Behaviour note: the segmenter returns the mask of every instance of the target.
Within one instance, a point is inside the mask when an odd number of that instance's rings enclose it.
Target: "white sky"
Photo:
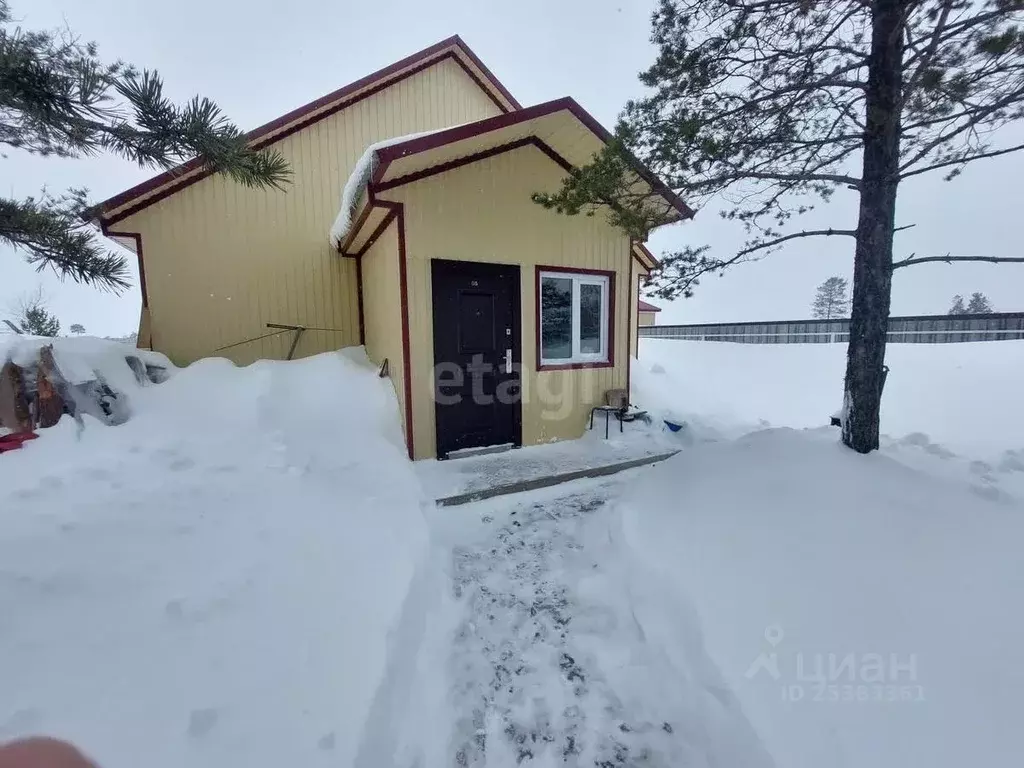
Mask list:
[[[181,101],[196,93],[211,97],[244,129],[251,128],[453,34],[458,33],[525,106],[569,94],[610,128],[625,101],[641,92],[636,76],[655,56],[649,38],[649,14],[655,0],[434,0],[391,0],[385,4],[346,0],[298,0],[225,4],[219,0],[181,0],[165,4],[119,0],[11,0],[12,10],[26,28],[49,28],[66,23],[77,35],[98,42],[102,56],[160,71],[169,95]],[[1020,218],[1024,153],[977,163],[952,183],[933,177],[906,184],[899,199],[898,222],[917,226],[897,235],[898,253],[1021,256]],[[664,303],[659,323],[807,318],[815,287],[829,275],[852,275],[852,238],[798,240],[787,250],[706,280],[693,299]],[[0,318],[21,295],[42,285],[64,328],[77,321],[96,335],[120,335],[136,329],[140,301],[137,287],[119,297],[37,274],[14,253],[0,248]],[[997,310],[1024,310],[1024,265],[937,265],[898,270],[894,281],[893,314],[945,312],[954,293],[985,292]],[[155,174],[112,156],[76,160],[40,159],[13,152],[0,160],[4,194],[34,194],[44,185],[55,192],[72,185],[89,187],[93,201],[99,201]],[[686,243],[706,243],[725,255],[745,239],[737,225],[721,221],[710,207],[691,222],[663,229],[650,242],[655,255]],[[839,192],[830,205],[804,218],[805,228],[854,228],[856,209],[852,195]]]

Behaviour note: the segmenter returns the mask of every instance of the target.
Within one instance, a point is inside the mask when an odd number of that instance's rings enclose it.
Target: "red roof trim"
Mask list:
[[[522,148],[530,146],[534,147],[566,171],[571,170],[573,166],[553,149],[536,136],[529,136],[516,141],[496,146],[487,150],[467,156],[384,182],[369,185],[369,201],[352,226],[343,244],[338,247],[338,251],[344,256],[358,258],[365,254],[392,220],[394,214],[386,215],[374,232],[358,252],[351,252],[351,246],[359,237],[360,233],[371,213],[377,207],[386,207],[392,204],[389,200],[378,200],[377,195],[398,187],[456,169],[475,162]]]
[[[534,146],[546,156],[567,172],[571,171],[573,167],[570,163],[542,140],[535,136],[531,135],[515,141],[495,146],[483,151],[425,168],[419,171],[375,184],[373,188],[375,194],[456,169],[460,167],[528,146]]]
[[[386,173],[388,165],[395,160],[441,147],[456,142],[515,125],[562,111],[568,111],[603,141],[607,144],[614,137],[571,97],[565,97],[516,111],[441,131],[382,148],[377,154],[379,165],[374,177],[374,184],[380,184]],[[648,184],[685,218],[692,218],[694,213],[681,198],[636,159],[630,158],[634,169]]]
[[[643,312],[648,312],[653,313],[662,311],[661,308],[657,307],[642,300],[639,300],[638,307],[638,311]]]
[[[640,251],[644,258],[649,259],[649,264],[644,264],[643,266],[648,269],[656,268],[660,266],[660,262],[643,243],[635,241],[633,243],[633,247]]]
[[[516,110],[521,110],[523,107],[493,73],[472,50],[464,42],[459,35],[455,35],[449,38],[450,43],[459,46],[463,51],[484,76],[502,95],[513,107]]]
[[[254,147],[260,148],[350,106],[354,103],[442,61],[452,58],[466,71],[467,75],[483,89],[503,112],[510,112],[509,108],[496,99],[484,83],[453,51],[457,48],[479,69],[490,85],[496,90],[516,109],[521,109],[521,105],[498,80],[459,36],[455,35],[287,113],[249,132],[247,136]],[[195,158],[116,195],[93,207],[85,216],[102,218],[105,210],[120,208],[133,200],[156,190],[202,167],[202,163]],[[109,225],[191,184],[209,176],[212,172],[205,170],[180,181],[171,188],[108,220]],[[364,88],[372,88],[346,102],[346,97]],[[386,80],[397,74],[395,80]],[[379,82],[379,88],[370,87]],[[310,119],[302,121],[309,114]]]

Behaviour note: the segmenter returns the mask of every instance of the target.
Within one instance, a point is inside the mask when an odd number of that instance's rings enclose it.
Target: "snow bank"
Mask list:
[[[1016,751],[1017,696],[1024,687],[1024,669],[1017,659],[1024,640],[1024,622],[1016,608],[1024,599],[1024,573],[1019,566],[1024,518],[1024,412],[1019,403],[1019,383],[1024,373],[1024,344],[1013,342],[940,345],[889,345],[886,360],[891,369],[882,403],[883,450],[864,457],[841,447],[836,428],[823,427],[840,397],[845,364],[845,345],[748,345],[643,339],[633,375],[633,401],[658,415],[687,422],[691,448],[637,479],[620,504],[621,536],[632,555],[636,615],[644,634],[684,669],[706,649],[780,768],[829,765],[944,766],[1008,764]],[[765,429],[772,424],[815,429]]]
[[[856,455],[838,444],[834,429],[813,431],[765,430],[734,441],[696,446],[648,472],[621,501],[622,529],[648,596],[669,593],[688,599],[705,646],[780,768],[818,768],[824,765],[947,766],[1008,764],[1017,750],[1018,696],[1024,685],[1019,649],[1024,646],[1024,620],[1017,609],[1024,600],[1024,571],[1019,566],[1024,527],[1024,505],[1020,500],[986,494],[980,488],[943,474],[944,460],[933,456],[930,471],[910,468],[888,454]],[[675,617],[637,611],[647,638],[664,638],[667,654],[681,654],[680,631],[666,635],[661,625]]]
[[[393,629],[427,546],[421,492],[405,455],[393,392],[360,355],[329,354],[290,363],[264,362],[240,370],[225,360],[204,360],[178,372],[164,385],[131,389],[135,416],[123,426],[101,429],[87,416],[82,430],[66,417],[23,450],[0,456],[0,738],[45,732],[75,741],[106,768],[146,763],[153,766],[218,766],[345,765],[351,762],[383,671]],[[92,340],[65,340],[71,355],[93,344]]]
[[[639,361],[633,368],[633,401],[646,407],[693,416],[717,436],[734,437],[762,426],[815,427],[825,425],[841,403],[847,353],[845,344],[767,345],[640,339]],[[1000,461],[1003,450],[1024,450],[1024,409],[1020,403],[1020,383],[1024,378],[1024,341],[931,344],[890,344],[885,357],[890,369],[882,403],[882,431],[898,440],[911,433],[926,433],[932,442],[969,457]]]

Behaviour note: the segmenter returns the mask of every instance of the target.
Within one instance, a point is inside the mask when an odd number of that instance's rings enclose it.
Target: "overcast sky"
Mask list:
[[[252,1],[248,4],[185,0],[165,4],[109,0],[10,0],[13,12],[26,28],[48,28],[65,24],[84,39],[97,41],[102,56],[160,71],[170,96],[183,100],[197,93],[213,98],[243,129],[251,128],[457,32],[525,106],[570,95],[610,128],[625,101],[641,91],[635,75],[652,61],[655,52],[649,41],[649,14],[655,0],[392,0],[376,4],[343,0]],[[897,235],[897,256],[941,254],[1022,256],[1024,153],[973,164],[959,179],[947,184],[936,176],[904,185],[899,200],[898,223],[917,226]],[[664,303],[660,323],[807,318],[815,287],[830,275],[852,276],[851,238],[798,240],[792,248],[704,281],[693,299]],[[21,295],[42,286],[64,327],[79,322],[96,335],[120,335],[137,329],[139,302],[138,287],[117,297],[36,273],[15,254],[0,250],[0,318]],[[892,314],[942,313],[955,293],[985,292],[997,310],[1024,310],[1024,265],[924,265],[896,272]],[[0,160],[5,194],[31,195],[45,185],[54,192],[73,185],[89,187],[93,200],[99,201],[155,174],[116,157],[75,160],[40,159],[13,152]],[[743,241],[742,232],[706,208],[694,221],[660,230],[649,243],[656,254],[687,243],[708,243],[723,255]],[[856,209],[852,193],[839,192],[832,203],[805,219],[808,227],[854,228]]]

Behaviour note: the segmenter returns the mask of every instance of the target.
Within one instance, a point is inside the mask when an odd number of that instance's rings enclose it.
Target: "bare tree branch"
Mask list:
[[[948,254],[945,256],[917,257],[914,255],[902,260],[894,262],[892,265],[893,270],[903,267],[932,262],[940,262],[950,264],[957,262],[981,262],[997,264],[1002,263],[1024,263],[1024,257],[1002,257],[980,256],[953,256]]]
[[[899,175],[899,179],[904,179],[931,171],[950,166],[963,165],[976,160],[1000,156],[1014,152],[1024,150],[1024,144],[1020,144],[1015,146],[999,150],[978,153],[952,159],[925,167],[918,168]]]
[[[791,240],[809,237],[847,236],[852,237],[856,237],[856,230],[839,230],[830,228],[823,230],[805,230],[779,237],[769,241],[761,242],[751,245],[737,253],[738,258],[762,250],[769,249]]]

